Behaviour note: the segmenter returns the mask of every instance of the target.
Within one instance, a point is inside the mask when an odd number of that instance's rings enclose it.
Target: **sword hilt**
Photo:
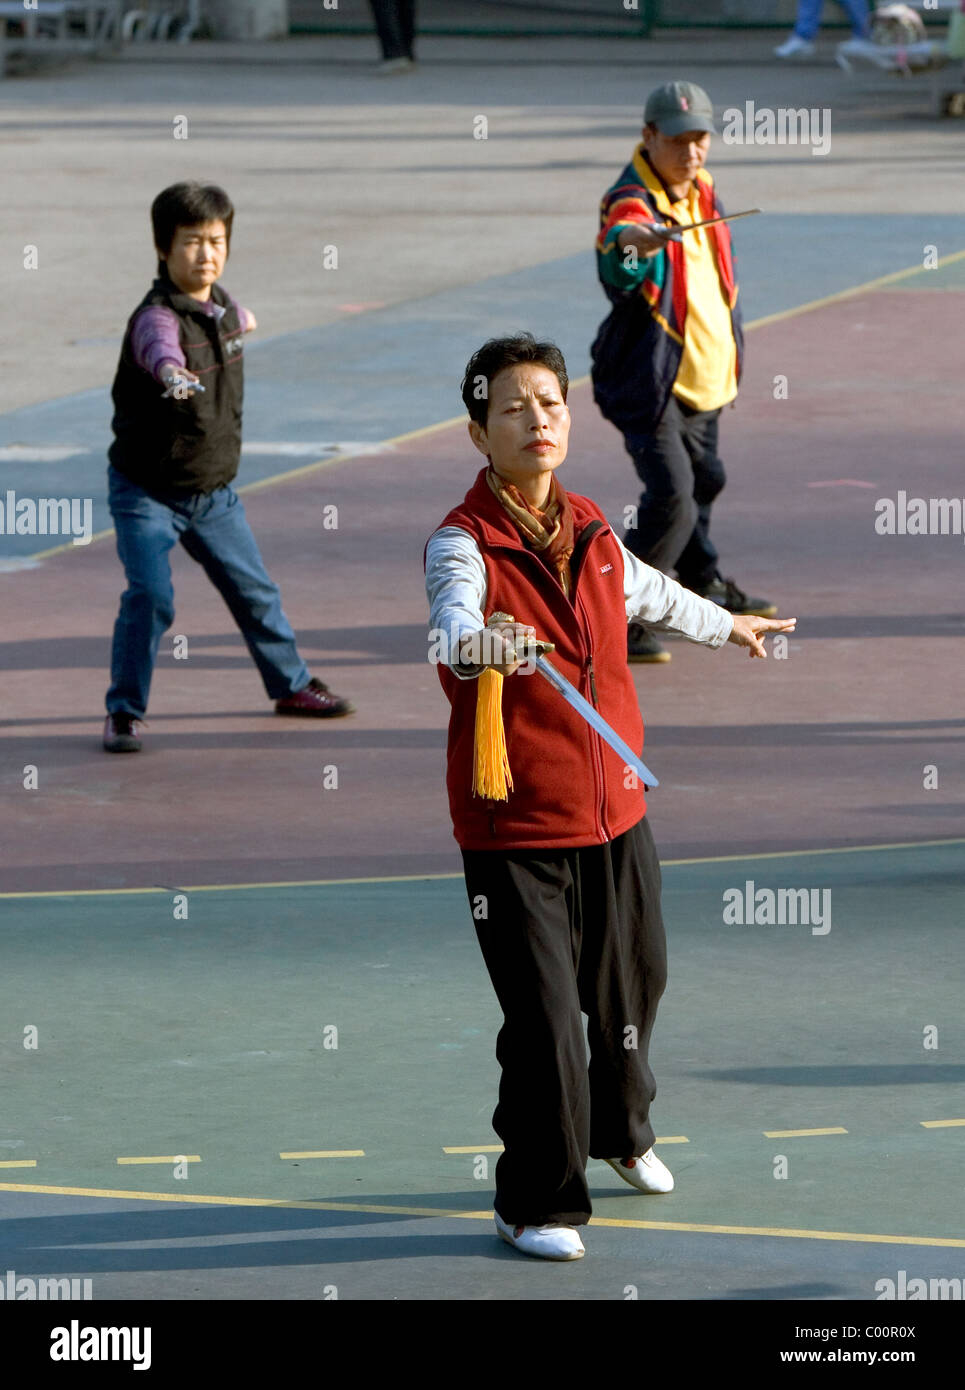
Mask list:
[[[524,659],[543,656],[555,651],[555,644],[544,639],[532,638],[520,638],[516,645],[517,654]],[[494,612],[487,621],[487,627],[494,627],[506,624],[512,624],[516,622],[514,616],[501,612]]]

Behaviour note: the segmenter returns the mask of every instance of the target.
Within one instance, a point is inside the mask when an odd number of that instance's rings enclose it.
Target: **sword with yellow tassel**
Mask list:
[[[507,800],[512,786],[501,707],[503,675],[487,667],[480,676],[478,684],[475,735],[474,793],[492,800]],[[546,658],[546,654],[555,650],[555,644],[538,639],[526,644],[524,660],[533,660],[534,669],[549,682],[639,777],[646,789],[657,787],[659,782],[642,761],[596,710]],[[513,617],[503,613],[493,613],[486,625],[492,627],[515,622]]]

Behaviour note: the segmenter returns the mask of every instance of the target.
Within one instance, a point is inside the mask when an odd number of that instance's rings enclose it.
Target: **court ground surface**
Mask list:
[[[168,891],[7,899],[2,1015],[38,1029],[36,1050],[8,1051],[5,1110],[19,1118],[3,1148],[7,1259],[18,1275],[92,1278],[95,1298],[319,1298],[333,1285],[342,1298],[625,1298],[631,1285],[642,1299],[874,1299],[876,1282],[905,1269],[920,1278],[960,1278],[965,1249],[961,1204],[962,1140],[960,1034],[960,891],[965,845],[955,844],[668,864],[664,906],[674,962],[656,1049],[658,1148],[677,1176],[673,1195],[639,1196],[600,1161],[590,1165],[594,1212],[584,1261],[563,1267],[525,1261],[493,1237],[491,1202],[498,1145],[489,1123],[496,1080],[492,1041],[500,1019],[470,930],[460,877],[191,890],[178,921]],[[807,884],[821,906],[805,923],[721,925],[725,893]],[[937,1050],[923,1048],[928,1026],[938,1027]]]
[[[593,1163],[587,1259],[562,1267],[524,1259],[494,1238],[494,1041],[500,1018],[475,940],[443,794],[446,704],[425,656],[424,540],[476,474],[457,397],[468,354],[490,333],[525,326],[562,342],[574,379],[566,485],[598,501],[618,528],[639,491],[620,439],[596,412],[585,377],[588,345],[604,311],[587,247],[593,216],[515,252],[504,214],[524,204],[520,172],[590,209],[632,148],[637,92],[668,74],[657,60],[546,69],[546,111],[531,114],[524,69],[485,59],[432,67],[389,111],[397,126],[390,162],[373,127],[390,101],[362,74],[356,109],[343,74],[329,75],[318,107],[315,72],[295,66],[247,76],[266,108],[248,113],[256,132],[231,124],[230,66],[204,68],[214,134],[200,138],[240,201],[268,183],[296,221],[317,215],[301,166],[329,167],[336,198],[397,162],[401,148],[444,207],[482,186],[432,124],[480,107],[487,81],[503,104],[508,146],[489,146],[495,205],[459,225],[470,256],[442,262],[435,286],[424,247],[434,244],[434,207],[408,206],[401,247],[418,242],[408,285],[390,284],[364,218],[371,289],[357,267],[317,321],[305,321],[304,294],[270,302],[267,271],[237,250],[240,283],[225,283],[277,328],[250,346],[242,500],[312,671],[355,700],[358,713],[335,724],[277,719],[219,597],[184,554],[175,557],[177,659],[170,641],[161,649],[143,754],[110,759],[99,748],[111,628],[122,581],[103,499],[109,401],[118,312],[103,326],[87,277],[78,278],[93,357],[49,381],[22,380],[0,422],[4,489],[91,498],[95,538],[85,547],[46,538],[2,536],[4,709],[0,715],[0,762],[6,787],[0,895],[0,1213],[6,1266],[20,1275],[92,1278],[95,1299],[874,1299],[876,1281],[965,1275],[961,1174],[965,1139],[961,886],[964,878],[961,535],[879,535],[874,504],[901,491],[924,498],[961,497],[965,232],[948,177],[952,151],[944,127],[875,122],[876,104],[912,91],[831,71],[783,75],[785,100],[845,102],[836,147],[826,164],[803,151],[723,151],[730,206],[769,205],[734,231],[748,322],[747,373],[737,408],[721,421],[729,477],[713,526],[729,575],[774,600],[799,626],[780,657],[751,663],[735,647],[712,653],[674,641],[667,667],[636,667],[648,758],[662,784],[650,797],[650,820],[664,863],[671,980],[655,1032],[658,1149],[678,1179],[669,1197],[642,1197]],[[138,137],[137,81],[157,108],[184,100],[197,75],[128,64],[118,81],[115,109],[90,106],[88,135],[105,166],[90,169],[100,191]],[[37,133],[66,237],[74,177],[86,157],[66,111]],[[699,70],[724,100],[779,97],[772,65],[731,60]],[[820,916],[807,922],[728,921],[727,903],[804,888]],[[176,166],[169,155],[135,166],[139,216]],[[45,100],[96,99],[85,73],[43,79]],[[581,105],[607,71],[613,107]],[[544,187],[525,205],[525,227],[538,235]],[[52,362],[71,357],[49,315]],[[547,131],[566,108],[568,147]],[[936,215],[924,195],[946,190]]]

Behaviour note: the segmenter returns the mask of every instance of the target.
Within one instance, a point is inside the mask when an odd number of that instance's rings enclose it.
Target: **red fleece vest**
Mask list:
[[[502,707],[513,787],[506,802],[488,801],[472,794],[477,681],[460,679],[440,663],[439,676],[452,708],[449,727],[447,785],[455,838],[462,848],[476,850],[571,848],[607,842],[631,828],[646,814],[643,788],[622,760],[539,674],[513,675],[504,681]],[[535,627],[538,636],[557,644],[549,659],[634,750],[643,750],[643,725],[627,661],[623,554],[600,509],[589,499],[569,493],[575,521],[574,586],[569,600],[539,555],[525,545],[517,528],[488,487],[483,468],[463,503],[448,514],[441,526],[458,526],[476,539],[488,573],[484,618],[499,610]]]

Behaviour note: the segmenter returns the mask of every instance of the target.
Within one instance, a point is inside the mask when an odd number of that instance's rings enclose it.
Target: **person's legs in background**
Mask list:
[[[180,538],[187,553],[201,565],[225,601],[261,674],[269,699],[280,700],[307,686],[311,676],[297,649],[295,635],[282,608],[280,592],[267,573],[238,494],[228,485],[205,498],[195,513],[191,526]]]
[[[261,675],[269,698],[275,700],[277,713],[322,717],[340,717],[354,711],[352,703],[330,692],[324,684],[311,676],[299,653],[294,632],[284,612],[278,587],[269,577],[239,497],[229,485],[197,501],[190,526],[180,538],[185,550],[201,565],[228,605]]]
[[[693,534],[697,520],[692,459],[685,442],[686,422],[675,397],[671,396],[657,425],[647,434],[626,433],[625,445],[633,460],[638,476],[645,486],[638,503],[635,526],[628,526],[623,537],[625,547],[646,563],[668,574],[673,572],[679,557]],[[667,662],[671,657],[644,624],[632,622],[628,630],[628,660],[635,662]]]
[[[839,0],[847,15],[852,27],[853,37],[858,38],[867,38],[870,28],[870,12],[867,0]]]
[[[815,38],[819,30],[822,11],[824,7],[824,0],[799,0],[793,33],[803,40],[809,41]]]
[[[718,554],[709,537],[711,505],[725,485],[726,475],[717,451],[720,410],[700,412],[678,403],[682,424],[682,442],[690,461],[692,476],[692,494],[696,512],[694,529],[676,560],[677,577],[682,585],[698,592],[711,583],[717,573]]]
[[[717,453],[720,410],[700,413],[681,405],[680,410],[685,423],[684,442],[692,464],[697,518],[694,530],[676,565],[679,582],[701,596],[712,600],[734,613],[768,617],[777,615],[777,606],[766,598],[748,595],[732,579],[721,576],[718,567],[718,554],[709,536],[711,507],[726,483],[725,469]]]
[[[696,506],[693,500],[694,480],[691,456],[686,443],[687,425],[675,397],[671,396],[662,416],[650,434],[626,434],[625,443],[639,477],[645,486],[638,503],[635,526],[628,526],[623,537],[624,545],[641,560],[666,573],[672,572],[693,531],[697,518]]]
[[[117,550],[129,584],[122,596],[113,634],[111,664],[111,683],[105,700],[108,713],[104,744],[119,744],[108,751],[134,751],[138,744],[131,722],[144,719],[160,638],[174,621],[174,598],[169,554],[184,523],[172,509],[153,498],[113,467],[109,469],[109,505],[115,527]]]
[[[699,413],[672,397],[654,435],[625,437],[640,478],[648,485],[641,498],[636,531],[628,527],[623,543],[639,558],[668,574],[676,571],[680,584],[736,613],[775,616],[778,607],[766,598],[747,595],[732,579],[724,579],[718,571],[718,554],[709,536],[712,504],[725,485],[726,475],[717,451],[720,410]],[[628,661],[669,661],[669,655],[646,626],[635,621],[628,626]]]
[[[795,24],[792,33],[786,41],[774,51],[776,56],[783,58],[807,58],[813,56],[816,47],[815,40],[819,30],[824,0],[799,0]],[[838,0],[839,5],[844,9],[852,28],[852,40],[865,41],[870,27],[870,15],[867,0]]]
[[[402,72],[414,64],[415,0],[370,0],[383,58],[382,72]]]
[[[411,61],[415,61],[414,45],[415,35],[415,0],[397,0],[400,33],[404,46],[405,54]]]

